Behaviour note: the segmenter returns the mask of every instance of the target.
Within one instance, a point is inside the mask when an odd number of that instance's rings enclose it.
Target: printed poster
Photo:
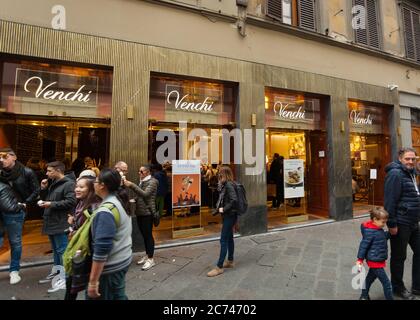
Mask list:
[[[179,208],[197,206],[201,206],[201,183],[200,164],[200,160],[172,160],[172,204],[173,208]]]
[[[284,193],[286,199],[295,198],[302,198],[305,196],[304,191],[304,164],[303,160],[295,159],[289,160],[284,160]]]

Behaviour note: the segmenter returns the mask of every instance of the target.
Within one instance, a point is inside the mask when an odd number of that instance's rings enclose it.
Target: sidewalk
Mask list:
[[[354,276],[351,272],[355,263],[360,238],[360,224],[364,218],[266,234],[235,238],[235,269],[225,269],[224,274],[214,278],[209,278],[205,275],[216,263],[219,252],[219,241],[156,250],[155,256],[158,265],[147,271],[143,271],[135,263],[139,255],[134,256],[133,263],[128,273],[126,291],[129,299],[138,300],[156,299],[160,300],[177,299],[204,300],[221,299],[344,299],[354,300],[359,298],[360,291],[352,289],[352,280]],[[22,282],[14,286],[10,285],[7,271],[0,273],[0,299],[63,299],[64,290],[51,294],[47,294],[48,284],[40,285],[36,282],[48,273],[51,266],[22,269]],[[405,285],[411,289],[411,262],[412,252],[409,248],[405,271]],[[384,299],[380,282],[376,281],[372,286],[370,295],[373,300]],[[80,298],[84,298],[84,293],[80,293]],[[389,267],[386,268],[389,276]]]

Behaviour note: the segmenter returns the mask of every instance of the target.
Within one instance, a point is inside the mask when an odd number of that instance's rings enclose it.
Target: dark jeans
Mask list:
[[[393,289],[396,293],[402,291],[405,287],[403,282],[404,264],[407,254],[407,247],[409,244],[413,252],[412,279],[412,289],[420,290],[420,233],[418,224],[410,226],[398,225],[398,231],[397,235],[391,237],[391,257],[390,261],[391,279]]]
[[[153,218],[150,214],[150,216],[137,216],[137,222],[139,230],[143,237],[145,246],[146,253],[149,258],[153,258],[154,252],[155,244],[152,231],[153,225]]]
[[[388,300],[393,300],[393,296],[391,284],[387,275],[384,269],[385,268],[370,268],[365,280],[365,289],[362,289],[362,297],[363,297],[367,298],[369,293],[370,288],[373,282],[378,278],[382,284],[384,292],[385,298]]]
[[[219,259],[217,265],[219,268],[223,268],[223,264],[227,253],[228,253],[228,260],[233,262],[234,256],[234,249],[233,228],[237,219],[237,215],[235,214],[233,215],[223,215],[223,222],[220,241],[221,246]]]
[[[3,221],[4,225],[9,241],[11,249],[11,258],[10,263],[9,272],[16,271],[20,271],[20,263],[22,252],[22,234],[25,217],[25,211],[21,211],[18,213],[3,213]]]
[[[72,277],[70,276],[69,275],[66,279],[66,290],[64,300],[76,300],[77,298],[78,293],[71,293]]]
[[[113,273],[100,276],[99,283],[99,292],[101,295],[97,300],[128,300],[125,291],[125,277],[129,267],[126,267],[125,269]],[[87,295],[87,290],[86,292],[86,300],[91,300]]]

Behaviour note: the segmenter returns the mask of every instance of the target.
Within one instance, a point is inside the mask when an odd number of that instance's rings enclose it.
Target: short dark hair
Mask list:
[[[145,164],[143,165],[140,166],[144,168],[149,172],[151,172],[151,165],[149,164]]]
[[[415,149],[410,147],[404,147],[400,149],[398,153],[399,157],[400,157],[404,156],[405,153],[410,152],[414,152],[417,157],[417,153]]]
[[[47,167],[51,167],[58,171],[59,171],[64,174],[65,170],[65,166],[62,162],[58,161],[53,161],[55,162],[51,162],[47,164]]]
[[[375,219],[374,218],[378,220],[383,219],[388,219],[389,215],[387,211],[384,209],[380,207],[375,207],[369,211],[370,217],[371,220]]]

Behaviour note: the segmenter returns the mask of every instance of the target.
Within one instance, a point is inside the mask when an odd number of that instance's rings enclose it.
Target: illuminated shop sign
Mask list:
[[[301,121],[308,122],[306,121],[312,122],[314,119],[313,101],[305,101],[299,104],[291,102],[280,101],[276,101],[274,104],[273,109],[275,116],[278,120],[295,121]]]
[[[78,104],[97,105],[98,77],[90,76],[83,76],[61,73],[16,68],[16,76],[14,97],[19,97],[36,99],[40,99],[48,101],[57,101]]]
[[[352,124],[357,125],[373,125],[373,117],[371,114],[367,113],[368,114],[363,114],[362,112],[354,110],[351,110],[349,116],[352,123]]]
[[[205,88],[206,87],[182,87],[174,85],[166,85],[166,99],[165,103],[166,109],[172,109],[190,112],[200,112],[205,113],[216,112],[215,103],[222,101],[222,92],[221,90]]]

